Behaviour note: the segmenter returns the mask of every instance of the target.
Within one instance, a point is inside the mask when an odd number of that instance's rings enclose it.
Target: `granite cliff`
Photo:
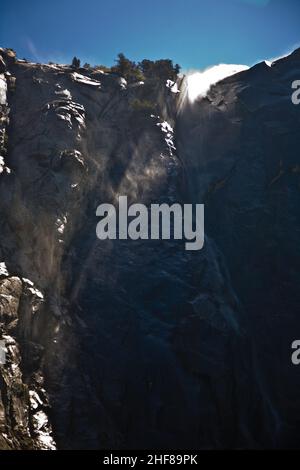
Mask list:
[[[6,364],[0,366],[0,448],[7,449],[261,448],[295,446],[299,437],[299,375],[290,360],[290,345],[300,326],[297,309],[299,304],[299,180],[300,108],[291,103],[291,82],[300,77],[300,50],[269,65],[264,62],[215,84],[205,96],[191,103],[185,96],[186,78],[178,79],[179,94],[170,83],[148,82],[127,83],[122,77],[99,70],[75,70],[69,66],[37,64],[17,59],[13,50],[0,49],[0,339],[6,343]],[[96,237],[96,207],[102,202],[115,202],[119,195],[127,195],[130,202],[196,202],[205,204],[205,246],[200,252],[186,252],[181,241],[114,240],[99,241]],[[140,104],[154,102],[154,111]]]

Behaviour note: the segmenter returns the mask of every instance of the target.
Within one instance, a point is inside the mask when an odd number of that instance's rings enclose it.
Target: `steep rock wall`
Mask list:
[[[239,110],[248,104],[236,104],[237,89],[226,80],[211,92],[211,97],[189,109],[186,102],[178,115],[179,97],[162,83],[128,85],[115,75],[98,72],[76,71],[66,66],[34,64],[16,60],[11,51],[1,50],[8,88],[9,124],[5,122],[7,137],[6,170],[0,176],[0,212],[2,223],[0,239],[0,261],[6,264],[4,281],[12,284],[14,306],[29,288],[24,279],[30,279],[30,288],[41,293],[37,315],[34,298],[29,299],[26,312],[15,307],[13,317],[18,325],[11,329],[7,317],[11,307],[5,306],[1,315],[3,338],[9,331],[18,351],[1,369],[2,380],[1,397],[13,397],[9,366],[18,365],[17,378],[26,392],[13,413],[8,398],[2,398],[2,424],[8,437],[2,447],[46,447],[55,445],[59,448],[230,448],[275,446],[283,421],[273,402],[259,366],[249,314],[249,300],[236,279],[239,275],[233,262],[229,262],[229,246],[214,226],[223,202],[213,198],[233,167],[242,136]],[[197,253],[188,253],[180,241],[99,241],[96,237],[96,207],[102,202],[116,202],[119,195],[128,195],[129,202],[205,202],[208,229],[204,249]],[[17,414],[21,409],[30,417],[18,419],[28,440],[25,446],[8,417]],[[152,115],[134,106],[135,99],[155,101],[157,109]],[[42,434],[33,428],[35,409],[39,412]],[[221,218],[223,230],[231,230],[238,222]],[[238,186],[232,196],[237,201],[243,194]],[[230,93],[223,104],[221,98],[224,91]],[[0,290],[6,297],[6,283]],[[250,172],[243,176],[248,181]]]

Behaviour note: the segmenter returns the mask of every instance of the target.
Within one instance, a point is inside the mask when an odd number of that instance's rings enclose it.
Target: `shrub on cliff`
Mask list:
[[[172,60],[168,59],[162,59],[153,61],[145,59],[137,64],[126,57],[123,53],[119,53],[116,61],[116,65],[111,68],[111,72],[115,73],[125,78],[128,82],[132,82],[150,80],[153,82],[157,81],[163,83],[164,83],[168,80],[176,81],[178,75],[180,71],[180,66],[177,64],[174,65]]]
[[[116,65],[111,68],[111,71],[125,78],[128,82],[141,81],[145,78],[144,77],[138,65],[134,62],[125,57],[124,53],[119,53],[116,61]]]
[[[163,59],[155,61],[145,59],[138,64],[140,69],[144,75],[145,79],[153,79],[158,80],[165,83],[168,79],[175,81],[180,71],[180,66],[177,64],[174,65],[172,60],[168,59]]]
[[[134,99],[131,103],[130,105],[133,110],[142,114],[146,114],[149,115],[149,113],[154,113],[156,110],[157,106],[154,102],[147,100]]]
[[[72,61],[72,68],[78,69],[79,67],[80,69],[80,59],[79,59],[75,56]]]

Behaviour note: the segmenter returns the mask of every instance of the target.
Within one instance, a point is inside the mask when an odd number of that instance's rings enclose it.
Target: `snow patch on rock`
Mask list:
[[[59,96],[60,98],[68,100],[72,100],[72,96],[69,90],[68,89],[65,89],[61,90],[55,91],[55,94]]]
[[[174,131],[172,127],[167,121],[163,121],[156,124],[161,130],[164,135],[164,138],[167,145],[169,149],[171,156],[173,150],[176,150],[176,148],[174,144]]]
[[[0,276],[4,276],[5,277],[9,276],[9,275],[5,262],[0,262]]]
[[[73,72],[71,75],[72,80],[78,83],[85,85],[91,86],[99,89],[101,88],[101,84],[99,81],[95,80],[92,79],[86,76],[80,74],[76,72]]]
[[[7,103],[7,85],[6,80],[4,74],[0,74],[0,105],[6,105]]]
[[[180,90],[178,88],[177,83],[169,79],[168,81],[167,79],[166,86],[169,90],[170,89],[171,92],[175,94],[180,93]]]

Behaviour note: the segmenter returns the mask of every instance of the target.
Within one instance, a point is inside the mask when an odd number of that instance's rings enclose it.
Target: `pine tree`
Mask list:
[[[80,59],[78,59],[75,55],[72,61],[72,68],[78,69],[79,67],[80,69]]]

